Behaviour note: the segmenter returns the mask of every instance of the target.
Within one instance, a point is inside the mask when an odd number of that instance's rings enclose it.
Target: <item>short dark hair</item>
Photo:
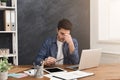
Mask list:
[[[68,30],[72,30],[72,23],[67,19],[63,19],[59,21],[58,24],[58,30],[60,30],[62,28]]]

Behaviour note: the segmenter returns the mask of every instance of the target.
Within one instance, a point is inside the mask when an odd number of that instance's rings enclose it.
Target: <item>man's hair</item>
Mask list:
[[[68,30],[72,30],[72,23],[67,19],[63,19],[59,21],[58,24],[58,30],[60,30],[62,28]]]

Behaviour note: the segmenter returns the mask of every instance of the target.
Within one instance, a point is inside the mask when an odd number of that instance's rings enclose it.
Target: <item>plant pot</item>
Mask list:
[[[1,2],[1,6],[6,6],[6,2]]]
[[[8,71],[6,72],[0,72],[0,80],[7,80],[8,78]]]

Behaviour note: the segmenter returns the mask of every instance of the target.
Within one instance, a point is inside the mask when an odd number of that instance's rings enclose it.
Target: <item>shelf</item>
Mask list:
[[[15,33],[17,31],[0,31],[0,33]]]
[[[0,55],[0,57],[4,57],[2,56],[9,57],[15,57],[17,55],[13,54],[9,54],[7,55]]]
[[[10,52],[12,52],[6,55],[4,54],[0,54],[0,58],[5,56],[7,57],[11,57],[9,58],[10,62],[11,63],[12,63],[16,65],[18,65],[18,37],[17,32],[18,34],[17,29],[17,0],[9,0],[9,2],[7,2],[7,6],[1,6],[0,4],[0,48],[6,48],[10,49]],[[10,27],[13,29],[7,29],[7,27],[10,28],[7,26],[8,24],[12,26]],[[14,25],[15,28],[14,29],[12,25]],[[7,20],[8,22],[6,25]],[[12,61],[11,59],[12,57]],[[12,6],[9,6],[10,5]]]
[[[4,6],[0,6],[0,10],[15,10],[15,7],[10,7]]]

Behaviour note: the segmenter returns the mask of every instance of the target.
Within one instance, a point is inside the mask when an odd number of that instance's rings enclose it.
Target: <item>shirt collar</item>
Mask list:
[[[57,45],[57,35],[54,37],[53,38],[52,43],[56,43]],[[63,44],[65,43],[67,42],[63,42]]]

